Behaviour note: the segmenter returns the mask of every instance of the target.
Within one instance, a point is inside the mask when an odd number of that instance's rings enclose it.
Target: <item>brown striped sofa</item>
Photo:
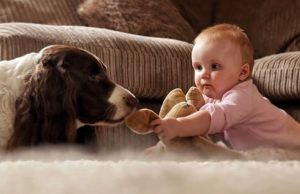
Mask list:
[[[140,99],[140,107],[147,107],[158,111],[163,98],[171,89],[179,87],[186,91],[193,83],[193,71],[190,58],[192,43],[163,37],[144,36],[98,27],[87,27],[77,13],[78,6],[85,0],[0,0],[0,60],[11,59],[29,52],[35,52],[50,44],[65,44],[77,46],[91,51],[101,58],[107,65],[111,78],[131,91]],[[255,65],[253,76],[255,82],[262,93],[277,105],[285,110],[300,122],[300,14],[299,10],[300,5],[298,1],[288,0],[284,1],[266,0],[261,1],[245,0],[238,1],[222,0],[217,1],[211,0],[200,1],[186,0],[171,0],[173,4],[196,33],[205,27],[214,23],[226,22],[235,23],[245,29],[253,43],[255,51]],[[128,130],[125,125],[112,128],[98,128],[97,132],[99,147],[106,150],[118,150],[127,148],[140,150],[154,144],[157,140],[156,136],[152,134],[144,136],[137,135]]]

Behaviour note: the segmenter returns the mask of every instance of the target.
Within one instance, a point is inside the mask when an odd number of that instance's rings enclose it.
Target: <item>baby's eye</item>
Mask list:
[[[220,68],[220,64],[214,63],[212,64],[211,65],[211,69],[214,70],[219,70]]]
[[[195,68],[195,70],[201,71],[203,69],[201,65],[197,65]]]

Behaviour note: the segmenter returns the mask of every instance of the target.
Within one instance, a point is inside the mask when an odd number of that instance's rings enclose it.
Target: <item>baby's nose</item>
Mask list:
[[[202,79],[208,79],[210,76],[209,72],[204,70],[203,71],[203,72],[201,76]]]

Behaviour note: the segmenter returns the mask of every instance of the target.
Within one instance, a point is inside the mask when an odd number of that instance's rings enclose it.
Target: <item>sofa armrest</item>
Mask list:
[[[267,56],[266,57],[255,60],[255,63],[253,71],[253,78],[258,88],[264,95],[270,99],[275,101],[296,100],[300,100],[300,83],[299,85],[300,77],[300,50],[295,52],[289,52]]]
[[[164,97],[173,88],[180,87],[186,90],[193,84],[193,71],[190,56],[192,45],[188,43],[176,40],[163,38],[155,38],[136,35],[109,30],[105,29],[80,26],[63,26],[47,25],[27,23],[0,23],[0,59],[11,59],[25,54],[31,52],[37,51],[46,46],[52,44],[62,44],[71,45],[86,49],[95,54],[108,66],[108,72],[111,78],[131,91],[139,98],[160,99]]]

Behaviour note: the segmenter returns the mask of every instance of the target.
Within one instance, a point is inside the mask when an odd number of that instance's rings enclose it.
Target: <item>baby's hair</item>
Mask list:
[[[252,71],[254,63],[253,56],[253,48],[251,43],[247,35],[244,31],[244,30],[237,26],[238,25],[223,23],[225,24],[218,24],[211,27],[209,27],[205,29],[195,38],[194,43],[195,44],[201,40],[212,40],[217,41],[220,39],[226,39],[236,44],[240,47],[240,49],[242,56],[242,60],[243,64],[248,63],[250,67],[251,71]]]

